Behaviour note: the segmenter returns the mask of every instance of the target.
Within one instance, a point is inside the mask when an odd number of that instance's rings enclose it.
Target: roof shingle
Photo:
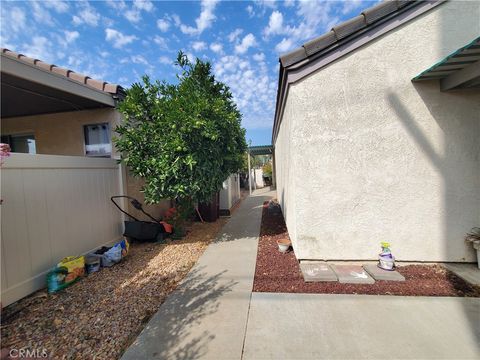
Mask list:
[[[409,4],[418,3],[418,1],[412,0],[387,0],[365,10],[359,15],[333,27],[329,32],[307,42],[300,47],[290,52],[280,56],[281,66],[286,67],[292,65],[307,58],[312,55],[321,51],[341,40],[358,32],[389,15],[398,11]]]

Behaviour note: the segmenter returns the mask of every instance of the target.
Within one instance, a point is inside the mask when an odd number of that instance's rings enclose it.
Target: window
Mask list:
[[[35,136],[32,134],[23,134],[19,135],[6,135],[1,137],[1,142],[9,144],[12,152],[17,153],[21,153],[36,154],[36,149]]]
[[[110,157],[111,153],[110,129],[108,123],[101,123],[103,124],[84,125],[85,147],[85,153],[87,156]]]

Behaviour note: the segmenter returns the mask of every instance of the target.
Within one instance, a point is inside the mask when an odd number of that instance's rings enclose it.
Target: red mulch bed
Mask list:
[[[471,285],[439,265],[414,265],[398,266],[397,270],[406,278],[405,282],[398,282],[376,281],[374,285],[346,284],[341,284],[337,282],[304,282],[298,263],[293,251],[285,253],[279,253],[276,241],[280,239],[288,239],[289,237],[282,213],[278,204],[273,206],[265,202],[263,208],[262,220],[253,290],[255,292],[311,293],[336,294],[400,295],[405,296],[445,296],[468,297],[480,297],[480,287]]]

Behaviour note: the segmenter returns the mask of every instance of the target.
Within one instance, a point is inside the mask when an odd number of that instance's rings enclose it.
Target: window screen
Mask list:
[[[111,147],[109,125],[108,123],[98,124],[88,125],[84,126],[85,142],[85,151],[87,156],[103,156],[107,157],[111,155]]]

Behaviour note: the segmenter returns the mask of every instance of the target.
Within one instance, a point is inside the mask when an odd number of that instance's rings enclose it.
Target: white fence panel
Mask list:
[[[123,194],[122,168],[113,159],[44,155],[12,154],[5,162],[1,170],[1,197],[3,201],[1,208],[1,282],[2,305],[7,305],[45,286],[45,274],[65,256],[84,254],[96,248],[118,241],[122,235],[122,216],[109,200],[112,195]]]
[[[229,210],[239,201],[241,196],[240,191],[240,183],[239,174],[232,174],[223,182],[223,187],[220,191],[220,210]]]

